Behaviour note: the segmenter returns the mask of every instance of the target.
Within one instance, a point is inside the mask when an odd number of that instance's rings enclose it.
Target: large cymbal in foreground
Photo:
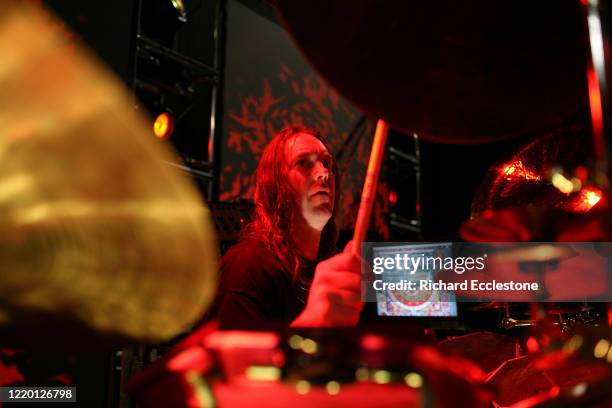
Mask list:
[[[126,340],[157,341],[167,339],[183,331],[202,314],[210,299],[215,285],[217,249],[208,211],[187,179],[163,163],[173,160],[173,155],[150,135],[146,121],[135,113],[128,94],[121,85],[72,43],[67,43],[57,31],[60,25],[39,9],[30,9],[17,2],[0,1],[0,123],[0,260],[0,344],[35,344],[54,339],[64,346],[96,344]]]
[[[307,1],[275,0],[286,27],[310,62],[342,94],[366,112],[406,132],[416,132],[424,138],[437,141],[459,143],[482,142],[538,131],[559,122],[587,106],[586,59],[585,39],[578,1],[545,0],[536,2],[524,0],[419,1]]]

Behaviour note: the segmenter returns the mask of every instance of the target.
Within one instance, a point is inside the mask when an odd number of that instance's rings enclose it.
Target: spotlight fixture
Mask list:
[[[187,20],[187,15],[185,7],[182,1],[183,0],[170,0],[173,7],[178,13],[179,14],[178,19],[178,20],[182,22],[186,22]]]
[[[163,140],[167,140],[171,135],[174,129],[174,120],[173,115],[169,112],[161,112],[155,119],[153,126],[153,131],[155,136],[159,139]]]
[[[183,0],[142,0],[140,35],[141,35],[165,47],[173,49],[175,41],[175,37],[177,33],[188,21],[187,12]]]

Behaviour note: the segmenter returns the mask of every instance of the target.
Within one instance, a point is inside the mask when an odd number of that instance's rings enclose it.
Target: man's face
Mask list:
[[[299,133],[288,141],[285,146],[285,157],[287,161],[288,175],[289,182],[300,205],[301,213],[307,224],[320,232],[332,216],[334,206],[335,186],[335,176],[332,171],[333,158],[320,140],[313,136],[305,133]]]

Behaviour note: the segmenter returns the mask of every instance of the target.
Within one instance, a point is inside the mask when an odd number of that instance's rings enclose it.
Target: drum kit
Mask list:
[[[148,134],[146,121],[132,110],[129,96],[87,53],[64,42],[52,17],[23,3],[0,0],[0,81],[3,91],[0,96],[0,223],[4,228],[0,241],[0,347],[63,349],[113,349],[127,344],[165,341],[185,331],[206,309],[216,285],[217,244],[207,212],[194,187],[166,164],[176,161],[173,154]],[[552,241],[572,237],[606,241],[608,235],[606,149],[597,133],[606,134],[605,77],[592,23],[602,17],[596,1],[539,1],[400,2],[377,0],[357,4],[351,1],[321,2],[278,0],[274,3],[286,28],[313,66],[346,97],[370,115],[381,118],[375,149],[382,150],[388,126],[437,142],[475,144],[546,130],[591,106],[593,139],[580,130],[544,135],[492,167],[472,205],[473,216],[460,230],[466,240],[499,241],[494,233],[505,226],[512,232],[519,220],[529,234],[517,233],[514,240]],[[499,302],[475,306],[473,311],[499,310],[504,339],[488,332],[450,340],[436,348],[426,335],[366,327],[358,329],[260,332],[218,332],[210,325],[197,331],[133,379],[132,391],[143,406],[191,406],[272,405],[331,405],[432,406],[511,406],[516,407],[603,406],[611,403],[612,351],[611,313],[599,305],[562,303],[533,308],[528,317],[518,304]],[[454,352],[479,349],[474,344],[499,344],[509,351],[502,362],[479,364]],[[380,159],[371,161],[370,191],[375,188]],[[522,343],[509,341],[508,335],[527,327]],[[517,251],[505,255],[519,262],[530,255]],[[361,217],[367,230],[367,207]],[[594,163],[585,161],[594,150]]]

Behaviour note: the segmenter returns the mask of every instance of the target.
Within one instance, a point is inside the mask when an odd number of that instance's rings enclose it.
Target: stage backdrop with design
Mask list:
[[[341,174],[341,192],[338,221],[342,229],[352,229],[358,208],[363,180],[366,170],[374,128],[374,120],[366,119],[361,112],[343,98],[310,67],[281,26],[235,1],[228,1],[227,33],[224,99],[223,144],[221,161],[220,200],[233,202],[253,199],[254,187],[254,173],[262,151],[274,134],[288,124],[301,125],[318,130],[329,142],[332,153],[337,159]],[[385,218],[387,212],[386,187],[383,178],[375,206],[372,225],[383,237],[387,234]]]

